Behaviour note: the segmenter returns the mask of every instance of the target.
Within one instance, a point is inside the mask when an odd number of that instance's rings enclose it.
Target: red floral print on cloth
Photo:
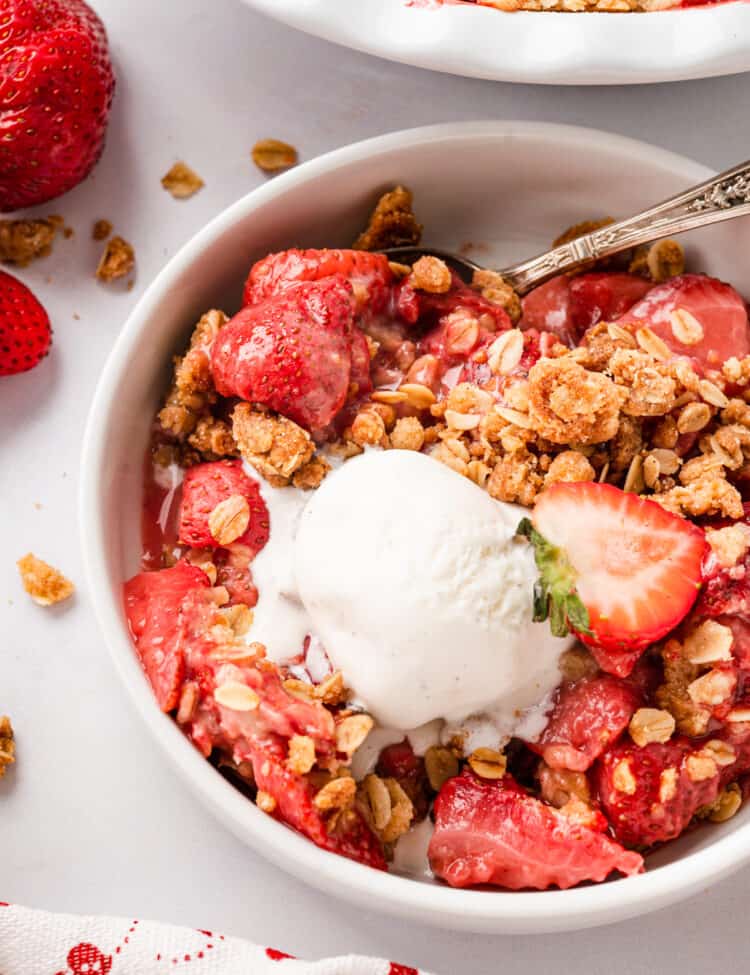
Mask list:
[[[287,959],[294,959],[294,956],[291,955],[273,948],[268,947],[264,950],[269,959],[276,961],[281,961]]]
[[[111,955],[105,955],[93,944],[86,942],[82,942],[72,948],[67,954],[67,969],[55,975],[66,975],[71,972],[75,975],[108,975],[112,967],[113,961]]]

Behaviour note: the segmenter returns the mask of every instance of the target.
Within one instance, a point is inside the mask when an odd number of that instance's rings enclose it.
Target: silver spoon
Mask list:
[[[665,201],[624,220],[605,226],[521,263],[498,269],[498,273],[521,295],[554,276],[574,268],[582,263],[601,258],[669,236],[718,222],[750,214],[750,161],[747,161]],[[419,256],[430,255],[441,258],[465,280],[470,280],[475,271],[482,269],[481,265],[460,255],[424,246],[407,246],[384,249],[383,253],[395,261],[412,264]]]

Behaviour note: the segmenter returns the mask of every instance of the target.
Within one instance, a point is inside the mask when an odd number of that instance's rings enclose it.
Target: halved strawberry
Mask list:
[[[561,636],[574,631],[589,646],[603,670],[621,677],[629,675],[642,651],[675,627],[688,613],[698,594],[702,579],[702,564],[707,548],[703,531],[686,520],[668,512],[654,502],[603,483],[556,483],[539,496],[531,520],[523,519],[518,531],[532,540],[540,576],[535,595],[535,620],[550,618],[553,633]]]
[[[466,770],[463,774],[448,781],[440,791],[434,805],[435,829],[428,851],[431,867],[436,875],[455,888],[491,884],[513,890],[528,889],[544,890],[553,886],[566,889],[587,880],[602,881],[616,870],[629,876],[643,869],[643,858],[637,853],[626,850],[605,834],[607,824],[603,816],[592,811],[589,826],[577,821],[525,792],[510,775],[495,781],[481,780]]]
[[[646,847],[676,838],[683,832],[699,808],[714,802],[721,786],[720,771],[716,764],[712,775],[711,760],[697,755],[701,746],[687,738],[679,737],[662,744],[653,743],[640,747],[626,740],[615,745],[600,758],[593,771],[593,782],[603,809],[618,839],[628,845]],[[691,759],[698,759],[693,766]]]
[[[585,772],[594,761],[626,728],[641,699],[635,688],[625,681],[609,675],[604,675],[562,684],[556,693],[554,706],[546,727],[537,741],[529,746],[552,768]]]
[[[645,297],[626,312],[618,321],[621,326],[635,330],[646,325],[678,355],[691,357],[699,367],[720,368],[722,363],[733,356],[741,358],[750,353],[750,332],[745,301],[731,286],[711,277],[693,274],[685,274],[652,288]],[[684,342],[681,338],[694,337],[696,341]]]
[[[45,310],[30,290],[22,282],[0,270],[0,376],[9,376],[32,369],[48,354],[52,339],[52,333],[48,316]]]
[[[214,343],[212,353],[212,370],[217,391],[224,396],[234,396],[270,407],[310,430],[320,429],[331,422],[346,400],[352,368],[351,333],[353,326],[351,285],[339,276],[312,282],[291,284],[279,294],[242,310],[221,330]]]
[[[176,707],[185,670],[185,657],[180,638],[182,606],[188,594],[197,589],[210,587],[210,582],[203,570],[182,560],[171,568],[158,571],[140,573],[126,582],[124,588],[124,602],[129,628],[144,670],[152,686],[160,708],[166,713]]]
[[[186,471],[182,487],[182,497],[179,514],[179,542],[195,547],[218,547],[220,543],[212,534],[208,523],[212,512],[219,504],[234,496],[242,497],[247,501],[250,512],[248,528],[235,540],[234,544],[247,546],[254,555],[262,549],[268,540],[270,529],[268,509],[261,495],[258,483],[244,472],[241,460],[224,460],[196,465]]]
[[[378,313],[384,310],[390,297],[390,288],[395,279],[386,256],[377,253],[347,249],[292,249],[271,254],[256,263],[252,268],[245,285],[243,300],[244,305],[256,304],[285,290],[292,283],[318,281],[336,275],[346,278],[352,287],[358,310],[367,309],[368,314]]]

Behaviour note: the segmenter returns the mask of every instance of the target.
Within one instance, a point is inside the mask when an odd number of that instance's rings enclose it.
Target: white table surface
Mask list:
[[[0,380],[0,710],[13,716],[20,760],[0,786],[0,899],[61,911],[118,913],[223,930],[310,957],[349,951],[380,954],[450,975],[503,971],[531,975],[552,969],[621,975],[638,971],[720,971],[734,966],[747,941],[744,903],[750,894],[748,870],[678,907],[616,926],[564,936],[509,938],[456,935],[353,909],[292,880],[239,843],[196,804],[146,736],[108,661],[83,584],[72,603],[48,611],[32,605],[20,588],[14,562],[30,549],[82,583],[76,504],[80,440],[95,382],[116,334],[136,300],[167,258],[215,213],[263,181],[248,157],[257,138],[276,137],[295,143],[304,159],[352,141],[394,129],[435,122],[488,118],[542,119],[610,129],[666,146],[718,168],[750,156],[746,119],[750,76],[631,89],[549,89],[466,80],[389,64],[320,42],[266,21],[234,0],[94,0],[110,31],[119,82],[107,151],[92,180],[42,212],[61,212],[76,230],[75,239],[59,242],[53,255],[20,273],[48,307],[55,329],[54,353],[37,369],[21,377]],[[105,287],[92,280],[98,248],[90,239],[91,222],[101,216],[109,219],[137,248],[138,272],[133,291]],[[161,190],[158,179],[180,157],[188,161],[207,181],[207,189],[191,200],[179,204]]]

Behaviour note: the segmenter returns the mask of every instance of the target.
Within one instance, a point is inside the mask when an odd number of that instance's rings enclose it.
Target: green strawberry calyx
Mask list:
[[[552,634],[557,637],[563,637],[572,632],[591,635],[589,614],[576,589],[577,573],[563,549],[550,543],[542,534],[538,532],[529,518],[523,518],[517,529],[517,535],[526,538],[532,545],[539,576],[534,585],[533,618],[535,622],[549,621]]]

